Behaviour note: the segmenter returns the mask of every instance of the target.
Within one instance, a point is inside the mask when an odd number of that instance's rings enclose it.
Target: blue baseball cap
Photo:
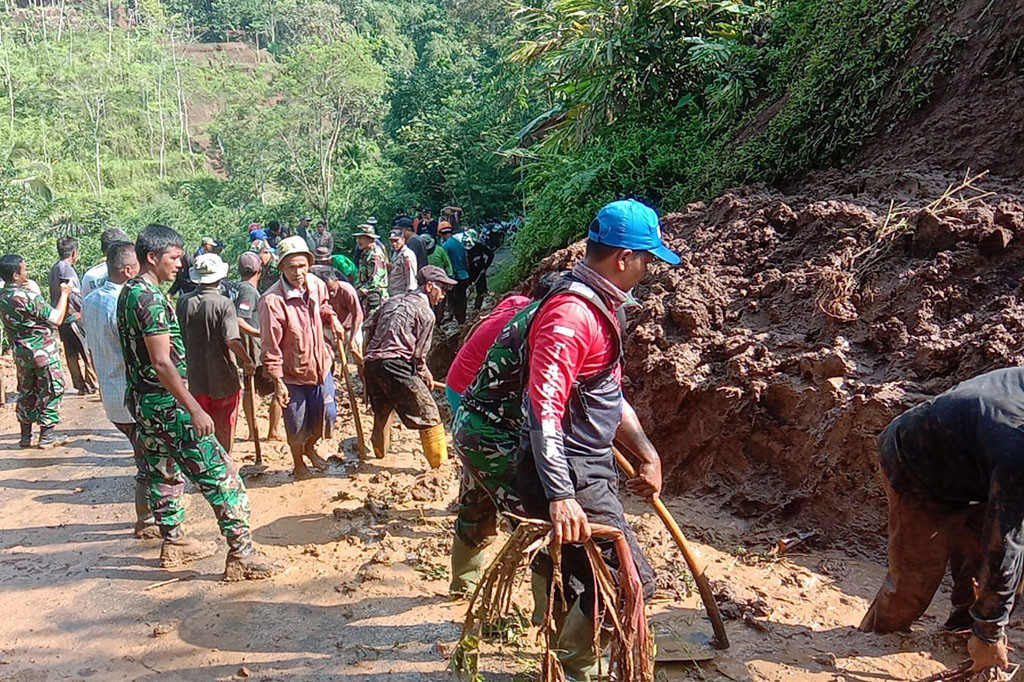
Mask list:
[[[597,217],[590,225],[588,239],[609,246],[637,251],[648,251],[660,259],[672,265],[679,265],[680,257],[665,246],[662,241],[658,216],[653,209],[634,199],[614,201],[602,208]]]

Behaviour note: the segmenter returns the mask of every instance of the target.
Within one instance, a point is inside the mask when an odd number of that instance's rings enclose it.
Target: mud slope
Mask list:
[[[664,219],[666,238],[684,259],[676,270],[659,265],[635,293],[644,306],[633,313],[627,334],[626,391],[663,456],[669,489],[716,491],[730,509],[742,515],[818,527],[835,538],[854,539],[869,549],[884,541],[884,499],[876,477],[874,438],[890,419],[907,406],[984,370],[1022,362],[1024,355],[1024,203],[1000,194],[966,204],[947,201],[929,211],[923,195],[941,196],[933,177],[890,177],[890,196],[911,186],[918,203],[887,219],[889,195],[865,195],[866,177],[821,178],[802,195],[784,196],[754,189],[734,190],[707,206],[700,202]],[[540,268],[561,267],[582,254],[582,242],[550,257]]]
[[[910,84],[937,67],[946,74],[936,79],[928,101],[912,117],[896,122],[886,115],[878,123],[873,140],[859,156],[856,167],[929,168],[985,168],[1004,177],[1019,176],[1024,170],[1024,157],[1019,152],[1024,136],[1024,80],[1021,76],[1024,35],[1024,5],[1014,0],[961,0],[953,11],[947,14],[938,6],[934,10],[935,21],[918,36],[903,68],[903,76],[886,100],[894,103],[914,87]],[[952,68],[935,66],[943,61],[943,52]]]

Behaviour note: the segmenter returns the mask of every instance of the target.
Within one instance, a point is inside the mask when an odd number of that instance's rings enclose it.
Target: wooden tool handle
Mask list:
[[[729,643],[723,620],[702,563],[696,554],[668,509],[661,500],[657,498],[652,504],[657,514],[668,529],[674,540],[680,549],[697,585],[703,603],[711,621],[716,641],[717,648],[724,649],[729,648]],[[636,471],[629,461],[617,448],[613,448],[617,464],[628,478],[636,477]]]
[[[348,360],[346,352],[346,347],[348,340],[346,335],[343,331],[336,340],[336,347],[341,363],[341,368],[346,390],[348,397],[354,423],[356,428],[357,442],[360,458],[369,452],[366,445],[365,439],[360,416],[358,409],[358,404],[354,390],[351,384],[351,380],[348,369]]]

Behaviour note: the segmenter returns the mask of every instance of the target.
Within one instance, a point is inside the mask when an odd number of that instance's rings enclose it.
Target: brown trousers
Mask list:
[[[969,611],[975,600],[974,579],[982,562],[982,529],[986,505],[978,504],[956,511],[939,511],[919,501],[906,498],[893,490],[888,481],[883,480],[889,503],[888,574],[859,627],[860,631],[884,633],[909,630],[912,623],[924,613],[941,583],[948,565],[953,578],[952,609],[947,625],[970,624]]]

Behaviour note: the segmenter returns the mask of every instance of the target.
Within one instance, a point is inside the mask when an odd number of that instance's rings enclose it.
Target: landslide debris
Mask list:
[[[943,178],[898,173],[882,179],[877,174],[815,177],[798,193],[787,195],[756,188],[734,189],[708,204],[696,203],[663,219],[665,239],[683,258],[674,270],[660,263],[634,293],[643,306],[631,312],[626,338],[625,390],[662,456],[668,490],[713,492],[738,515],[822,529],[833,540],[851,540],[870,551],[884,543],[885,500],[877,476],[875,436],[901,410],[975,374],[1024,361],[1024,201],[1003,191],[987,195],[972,184],[944,196]],[[538,271],[567,267],[584,253],[582,241],[547,258]]]

